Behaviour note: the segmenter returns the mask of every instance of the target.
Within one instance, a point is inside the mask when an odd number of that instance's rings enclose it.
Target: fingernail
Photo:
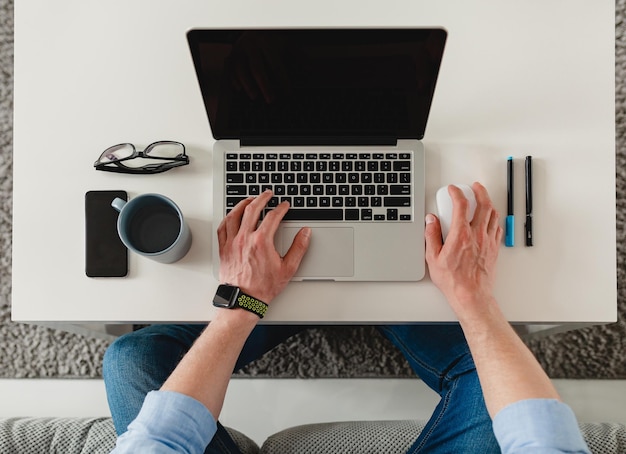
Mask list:
[[[425,218],[425,222],[426,224],[430,224],[435,222],[435,218],[434,215],[430,214],[427,214]]]

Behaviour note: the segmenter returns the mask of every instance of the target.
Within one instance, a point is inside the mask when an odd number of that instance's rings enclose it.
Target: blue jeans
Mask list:
[[[415,372],[426,384],[440,395],[441,399],[424,429],[408,452],[445,453],[496,453],[500,452],[492,430],[491,420],[487,412],[473,361],[461,329],[458,325],[386,325],[378,327],[379,332],[390,340],[404,355]],[[137,415],[148,392],[159,388],[203,330],[204,325],[153,325],[118,338],[109,348],[104,356],[103,372],[109,404],[117,433],[122,434]],[[243,348],[235,369],[239,369],[295,334],[307,328],[303,326],[281,325],[257,325]],[[239,453],[238,449],[224,428],[218,424],[218,431],[204,453]]]

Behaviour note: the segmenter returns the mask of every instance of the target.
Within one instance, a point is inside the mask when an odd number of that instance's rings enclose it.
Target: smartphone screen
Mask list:
[[[118,212],[111,206],[111,202],[117,197],[127,201],[127,193],[123,191],[88,191],[85,196],[86,242],[86,275],[90,277],[122,277],[127,275],[128,269],[128,251],[118,236],[117,225]]]

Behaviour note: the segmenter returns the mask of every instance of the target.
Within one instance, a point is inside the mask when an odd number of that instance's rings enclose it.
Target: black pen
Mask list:
[[[507,215],[505,223],[505,246],[510,247],[514,247],[514,215],[513,200],[514,196],[513,191],[514,184],[513,183],[513,157],[509,156],[507,160]]]
[[[532,222],[533,218],[532,209],[532,156],[526,156],[525,163],[525,177],[526,199],[526,210],[525,233],[525,242],[526,246],[533,246],[533,235]]]

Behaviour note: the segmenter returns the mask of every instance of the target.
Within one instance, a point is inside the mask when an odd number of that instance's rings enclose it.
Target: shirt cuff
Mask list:
[[[146,446],[160,445],[164,448],[176,451],[181,450],[188,452],[203,452],[215,434],[217,429],[216,421],[206,407],[196,399],[180,393],[168,391],[152,391],[146,396],[140,412],[136,419],[130,424],[127,432],[118,438],[117,448],[121,447],[129,441],[132,446],[137,442],[142,443]]]
[[[510,404],[497,413],[493,421],[493,429],[503,453],[527,452],[531,448],[537,449],[541,448],[543,452],[590,453],[581,433],[575,415],[569,406],[555,399],[527,399]]]

